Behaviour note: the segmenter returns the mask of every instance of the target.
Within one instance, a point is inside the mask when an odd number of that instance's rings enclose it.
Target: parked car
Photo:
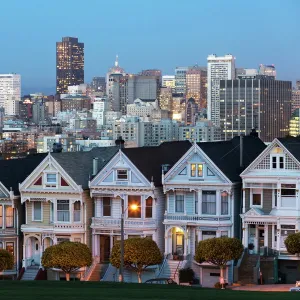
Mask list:
[[[171,279],[169,278],[156,278],[154,279],[150,279],[146,281],[145,282],[145,283],[150,284],[174,284],[176,285],[177,283]]]

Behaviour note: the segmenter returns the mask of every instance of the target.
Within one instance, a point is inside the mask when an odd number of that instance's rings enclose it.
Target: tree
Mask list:
[[[296,233],[288,235],[284,242],[287,250],[289,253],[294,255],[295,254],[299,255],[300,251],[300,232],[298,233]]]
[[[220,267],[220,275],[221,283],[224,282],[224,268],[226,268],[228,261],[235,260],[240,258],[243,252],[243,245],[239,239],[226,237],[219,238],[214,238],[201,241],[199,243],[196,250],[195,260],[199,263],[206,262],[216,265]]]
[[[9,251],[2,249],[0,249],[0,271],[3,272],[1,271],[12,269],[14,266],[14,257]]]
[[[147,267],[158,264],[162,263],[162,256],[158,247],[156,243],[152,240],[148,238],[130,238],[124,241],[124,266],[133,270],[137,273],[138,278],[138,282],[141,283],[141,274]],[[113,247],[110,259],[111,264],[117,268],[120,268],[121,260],[121,245],[119,240]]]
[[[66,275],[66,280],[69,281],[70,279],[70,273],[74,272],[82,267],[90,266],[92,263],[92,254],[90,250],[87,245],[77,242],[72,242],[66,241],[68,242],[64,242],[48,247],[44,252],[42,258],[42,265],[46,268],[54,268],[61,269]]]

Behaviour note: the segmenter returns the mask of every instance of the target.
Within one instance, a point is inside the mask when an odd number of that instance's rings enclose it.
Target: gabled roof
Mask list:
[[[243,168],[240,167],[240,137],[235,137],[228,141],[210,142],[196,143],[208,156],[228,178],[233,182],[240,182],[241,180],[239,174],[267,147],[259,138],[252,136],[243,136]]]
[[[77,184],[82,186],[83,189],[88,189],[88,183],[92,174],[93,170],[93,158],[98,157],[98,171],[100,171],[110,160],[118,151],[120,149],[117,147],[98,147],[86,152],[69,152],[55,153],[51,153],[51,155],[60,165]]]
[[[37,154],[29,155],[25,158],[8,160],[0,160],[0,181],[8,190],[13,189],[15,195],[19,195],[19,183],[22,183],[31,173],[42,161],[47,155],[47,153]]]
[[[160,146],[156,147],[150,147],[128,148],[123,148],[122,151],[140,171],[151,183],[152,179],[155,185],[156,186],[161,186],[162,165],[167,164],[172,166],[191,148],[192,144],[188,141],[175,141],[173,142],[163,142]]]

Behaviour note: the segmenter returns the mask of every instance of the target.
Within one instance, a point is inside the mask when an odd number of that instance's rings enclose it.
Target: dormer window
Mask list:
[[[47,173],[46,176],[46,187],[56,187],[57,183],[57,174],[55,173]]]
[[[191,171],[190,173],[191,177],[203,177],[203,164],[191,164],[190,171]]]
[[[117,180],[128,180],[128,170],[126,170],[122,169],[124,170],[117,170]]]
[[[274,155],[272,156],[271,157],[271,168],[274,169],[284,169],[284,156],[282,155]]]

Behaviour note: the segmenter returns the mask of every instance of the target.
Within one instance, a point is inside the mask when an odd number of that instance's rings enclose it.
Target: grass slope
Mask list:
[[[257,300],[261,299],[272,300],[299,299],[299,293],[279,292],[252,292],[196,288],[191,287],[164,285],[129,284],[90,282],[70,282],[48,281],[0,281],[0,300],[36,300],[40,299],[45,300],[61,300],[68,299],[93,300],[122,299],[126,300],[141,299],[161,300],[166,299],[175,300],[180,299],[194,300],[198,299],[205,300],[214,300],[218,299],[227,300]]]

